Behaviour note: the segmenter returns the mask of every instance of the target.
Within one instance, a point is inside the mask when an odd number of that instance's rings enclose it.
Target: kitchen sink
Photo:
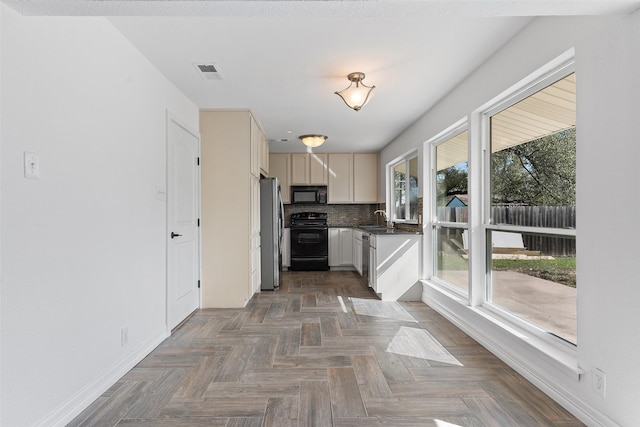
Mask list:
[[[395,230],[392,228],[388,228],[385,226],[360,226],[359,228],[369,232],[373,232],[377,234],[382,233],[380,232],[393,233]]]
[[[365,229],[363,230],[369,231],[384,230],[388,227],[384,226],[359,226],[358,228]]]

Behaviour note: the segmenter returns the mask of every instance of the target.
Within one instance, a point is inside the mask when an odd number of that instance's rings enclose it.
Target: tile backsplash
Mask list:
[[[292,213],[307,212],[323,212],[328,214],[328,226],[342,226],[349,227],[363,225],[376,225],[379,216],[372,213],[378,208],[378,204],[329,204],[325,205],[284,205],[285,221],[285,226],[290,227]]]
[[[385,225],[384,219],[379,215],[375,215],[373,212],[379,209],[385,210],[385,203],[379,204],[338,204],[316,205],[284,205],[285,221],[285,227],[290,227],[291,223],[291,214],[302,212],[323,212],[328,214],[328,225],[331,227],[342,226],[349,227],[367,225]],[[400,230],[409,231],[422,231],[422,224],[408,224],[396,223],[395,227]],[[418,197],[418,211],[421,218],[423,209],[422,197]]]

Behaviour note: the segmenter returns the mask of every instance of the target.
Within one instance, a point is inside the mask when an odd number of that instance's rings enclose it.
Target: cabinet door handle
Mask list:
[[[173,238],[182,236],[183,235],[179,234],[172,232],[171,235],[172,240]]]

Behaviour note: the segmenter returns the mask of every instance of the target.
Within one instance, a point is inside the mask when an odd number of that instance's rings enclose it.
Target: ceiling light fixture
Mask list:
[[[312,147],[312,148],[317,147],[321,145],[325,142],[328,137],[323,135],[313,134],[306,134],[308,135],[303,135],[299,136],[299,138],[305,146]]]
[[[371,92],[376,86],[366,86],[361,82],[365,78],[365,74],[361,72],[354,72],[347,75],[347,79],[351,82],[349,86],[340,92],[335,92],[335,94],[339,95],[347,105],[349,107],[358,112],[369,100]]]

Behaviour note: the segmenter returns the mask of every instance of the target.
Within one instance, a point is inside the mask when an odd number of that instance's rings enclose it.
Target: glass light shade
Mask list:
[[[321,145],[325,142],[328,137],[323,135],[313,134],[309,134],[307,135],[303,135],[299,136],[299,138],[303,143],[305,145],[312,148],[317,147]]]
[[[365,86],[362,82],[365,76],[364,73],[356,72],[348,75],[348,79],[352,82],[349,86],[343,90],[335,93],[341,97],[347,106],[348,106],[358,112],[367,103],[370,98],[371,92],[376,86]]]

